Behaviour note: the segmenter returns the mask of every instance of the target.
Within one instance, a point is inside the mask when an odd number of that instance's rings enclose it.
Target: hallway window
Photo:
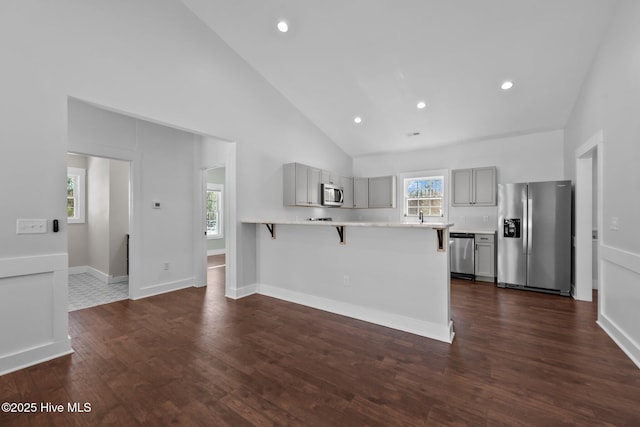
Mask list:
[[[85,185],[86,173],[85,169],[80,168],[68,167],[67,178],[67,207],[68,223],[85,223]]]
[[[206,214],[207,228],[207,238],[223,238],[223,221],[222,217],[223,207],[223,186],[218,184],[207,184],[207,210]]]

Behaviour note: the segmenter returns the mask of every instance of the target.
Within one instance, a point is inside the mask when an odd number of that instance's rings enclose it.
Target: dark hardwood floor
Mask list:
[[[451,302],[456,335],[452,345],[258,295],[235,301],[223,298],[224,268],[210,269],[209,287],[189,289],[136,301],[123,301],[70,313],[70,328],[75,354],[0,377],[1,402],[91,403],[91,412],[75,413],[0,414],[0,426],[191,425],[215,426],[276,425],[322,426],[463,426],[640,425],[640,371],[595,323],[597,306],[567,298],[515,290],[498,289],[488,284],[453,281]]]

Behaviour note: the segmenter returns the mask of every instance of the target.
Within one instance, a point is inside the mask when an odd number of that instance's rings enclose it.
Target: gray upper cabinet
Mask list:
[[[354,180],[354,201],[353,208],[369,208],[369,178],[360,178],[356,177]]]
[[[283,203],[287,206],[320,206],[320,196],[319,192],[320,188],[321,173],[320,169],[297,163],[291,163],[283,165]]]
[[[495,206],[497,201],[496,196],[496,167],[484,167],[482,168],[464,169],[452,170],[452,199],[451,206]]]
[[[321,182],[322,184],[326,184],[341,185],[340,182],[340,176],[333,172],[325,170],[321,170]]]
[[[369,178],[369,208],[396,208],[396,176],[383,176],[381,177],[377,177]]]
[[[314,207],[321,206],[320,189],[322,184],[331,184],[341,186],[344,191],[344,198],[342,208],[396,208],[396,176],[387,176],[371,178],[358,178],[341,176],[331,171],[323,170],[299,163],[289,163],[283,165],[283,205],[288,206],[310,206]]]
[[[343,203],[342,208],[354,208],[354,178],[350,177],[339,177],[339,185],[343,188],[344,194],[344,199]]]

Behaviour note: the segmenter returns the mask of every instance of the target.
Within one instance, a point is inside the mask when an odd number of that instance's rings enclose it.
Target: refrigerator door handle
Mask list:
[[[533,202],[532,198],[528,198],[527,203],[527,254],[531,255],[532,245],[532,236],[533,206]]]
[[[528,218],[529,218],[527,209],[528,205],[528,200],[523,198],[522,202],[523,208],[523,221],[522,228],[523,226],[522,233],[523,237],[522,241],[523,249],[523,254],[528,254],[528,241],[529,227]]]

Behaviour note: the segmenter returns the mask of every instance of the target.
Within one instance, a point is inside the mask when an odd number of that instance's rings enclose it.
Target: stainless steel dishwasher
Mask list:
[[[472,233],[450,233],[450,250],[451,276],[471,280],[475,280],[475,235]]]

